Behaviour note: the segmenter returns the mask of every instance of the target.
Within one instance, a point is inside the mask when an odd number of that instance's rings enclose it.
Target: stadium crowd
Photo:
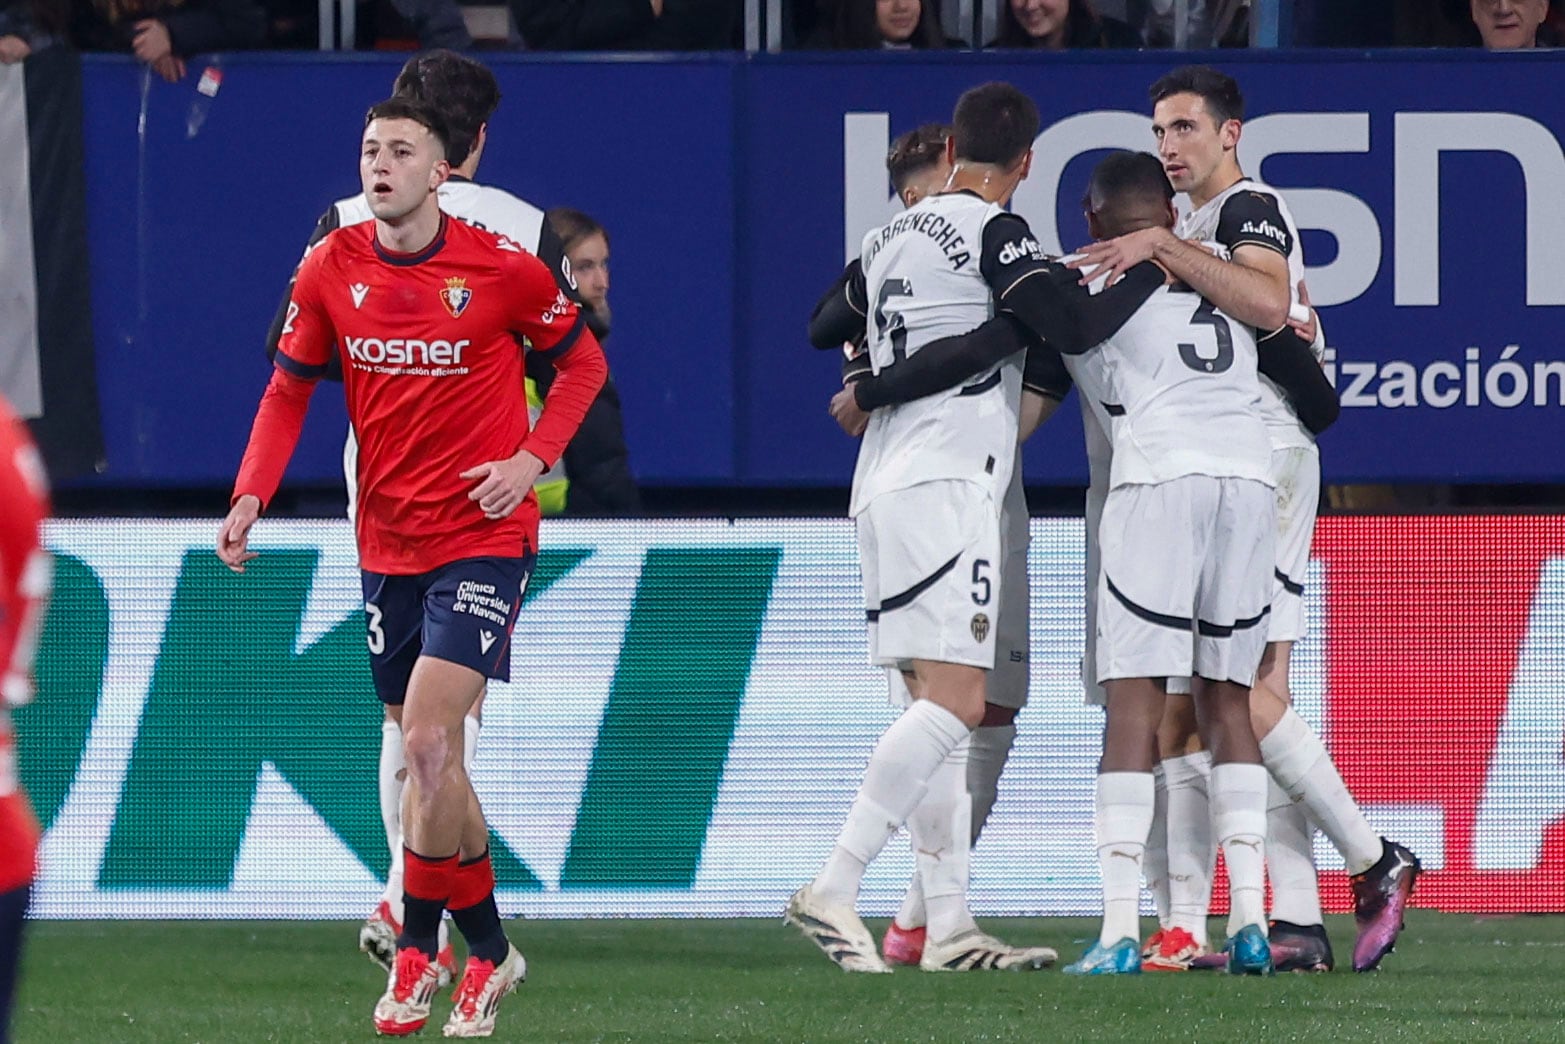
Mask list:
[[[1181,6],[1155,0],[988,0],[996,30],[990,39],[973,40],[942,16],[939,0],[793,0],[784,6],[783,44],[793,50],[1029,49],[1033,50],[1243,47],[1252,39],[1255,5],[1248,0],[1195,0]],[[511,0],[504,4],[465,0],[357,0],[354,39],[358,48],[398,50],[433,47],[552,51],[709,51],[744,47],[744,5],[741,0]],[[264,48],[313,49],[319,46],[320,4],[315,0],[5,0],[0,6],[0,63],[19,62],[38,49],[63,44],[87,51],[131,52],[172,83],[186,76],[185,59],[197,53]],[[1558,0],[1404,0],[1391,4],[1363,4],[1350,0],[1286,0],[1294,45],[1337,47],[1429,46],[1486,46],[1492,49],[1558,45],[1565,31],[1565,4]]]

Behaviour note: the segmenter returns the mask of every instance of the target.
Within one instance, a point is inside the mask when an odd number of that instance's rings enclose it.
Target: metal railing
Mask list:
[[[1214,22],[1226,25],[1245,7],[1249,7],[1251,47],[1275,48],[1288,45],[1292,39],[1292,4],[1283,0],[1229,0],[1221,5]],[[943,30],[950,36],[968,40],[977,48],[996,35],[1002,6],[1010,0],[946,0],[942,10]],[[744,0],[744,47],[749,52],[778,52],[783,49],[784,0]],[[1192,0],[1170,0],[1175,27],[1187,25]],[[1191,41],[1176,27],[1175,45],[1179,50],[1191,46]],[[321,0],[323,6],[332,0]]]
[[[1007,0],[949,0],[942,10],[943,29],[950,36],[968,40],[979,48],[997,32],[1001,7]],[[784,0],[744,0],[744,49],[748,52],[780,52],[783,48],[785,12]],[[1292,7],[1283,0],[1232,0],[1225,8],[1250,7],[1251,16],[1251,46],[1271,48],[1288,45],[1292,36]],[[352,50],[356,47],[356,0],[318,0],[319,47],[321,51]],[[1172,0],[1176,25],[1182,25],[1191,0]],[[1186,41],[1176,33],[1176,47],[1187,46]]]

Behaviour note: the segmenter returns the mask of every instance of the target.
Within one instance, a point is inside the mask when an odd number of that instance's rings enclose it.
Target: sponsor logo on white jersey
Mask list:
[[[998,260],[1001,265],[1008,265],[1029,257],[1035,260],[1043,260],[1046,256],[1038,242],[1030,237],[1024,237],[1018,241],[1014,240],[1008,242],[1003,245],[998,255]]]
[[[1258,223],[1247,221],[1241,226],[1240,232],[1244,234],[1263,235],[1282,245],[1286,245],[1288,238],[1287,231],[1267,221],[1263,220]]]

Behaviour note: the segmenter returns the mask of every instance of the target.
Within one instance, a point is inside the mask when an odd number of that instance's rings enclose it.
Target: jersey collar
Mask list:
[[[383,262],[397,266],[413,266],[424,262],[434,257],[445,245],[449,217],[442,211],[440,223],[437,233],[431,243],[416,253],[402,253],[389,250],[380,243],[378,236],[372,235],[372,242],[377,257]]]

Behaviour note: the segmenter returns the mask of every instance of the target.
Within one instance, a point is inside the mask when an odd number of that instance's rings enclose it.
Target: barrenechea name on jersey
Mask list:
[[[953,270],[959,270],[971,260],[971,252],[960,230],[942,214],[925,209],[906,210],[878,232],[874,241],[870,243],[864,253],[863,259],[866,269],[890,241],[906,233],[913,232],[923,234],[936,242]]]

